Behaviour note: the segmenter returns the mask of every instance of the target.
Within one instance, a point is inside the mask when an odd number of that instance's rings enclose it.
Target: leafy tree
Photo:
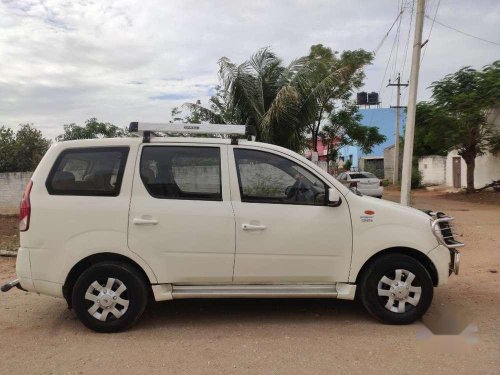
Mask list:
[[[322,129],[319,135],[323,143],[328,148],[328,161],[332,160],[336,160],[339,150],[343,147],[348,145],[360,147],[363,153],[370,154],[374,146],[384,142],[387,138],[378,132],[378,127],[363,126],[360,122],[362,118],[355,103],[349,101],[345,101],[340,109],[333,108],[330,113],[327,123]]]
[[[436,108],[434,104],[429,102],[421,102],[417,104],[416,113],[416,118],[414,150],[414,157],[419,157],[429,155],[439,155],[443,156],[447,155],[449,146],[443,140],[443,133],[449,125],[449,118]]]
[[[85,126],[79,126],[74,123],[64,125],[64,133],[56,137],[56,141],[63,141],[80,139],[109,138],[129,136],[127,130],[120,128],[113,124],[100,122],[95,118],[91,118],[85,122]]]
[[[353,51],[344,51],[339,57],[337,52],[333,52],[330,48],[326,47],[321,44],[311,46],[309,57],[312,67],[309,73],[309,79],[312,83],[308,88],[310,92],[306,92],[307,97],[305,109],[310,113],[310,119],[307,127],[310,134],[313,150],[317,152],[317,141],[320,136],[321,126],[325,116],[331,113],[335,107],[335,103],[339,101],[344,102],[348,101],[352,93],[352,89],[361,87],[365,76],[363,69],[365,65],[370,64],[373,59],[373,54],[361,49]],[[350,113],[348,109],[344,114]],[[318,90],[319,86],[323,89]]]
[[[31,124],[21,124],[19,129],[16,133],[16,151],[17,171],[33,171],[36,167],[50,146],[51,141],[44,138],[40,130],[35,129]]]
[[[5,126],[0,126],[0,172],[7,172],[16,171],[16,157],[15,152],[16,148],[15,139],[15,135],[12,129]]]
[[[488,152],[495,153],[500,151],[500,133],[491,121],[488,121],[491,114],[500,103],[500,61],[496,61],[480,70],[476,70],[470,67],[465,67],[453,74],[448,75],[432,84],[432,101],[420,106],[426,113],[427,119],[418,123],[421,128],[417,134],[417,145],[429,141],[430,147],[437,147],[441,143],[439,150],[449,150],[456,149],[467,165],[467,192],[474,192],[474,174],[476,157]]]
[[[177,107],[174,107],[171,111],[171,123],[176,122],[180,122],[183,120],[181,116],[182,114],[182,110]]]
[[[4,126],[0,127],[0,172],[14,172],[33,171],[36,167],[43,156],[50,146],[50,141],[43,137],[41,131],[34,128],[32,124],[21,124],[19,130],[15,133],[10,129]]]

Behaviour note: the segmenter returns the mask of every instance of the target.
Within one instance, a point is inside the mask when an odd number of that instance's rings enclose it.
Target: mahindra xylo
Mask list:
[[[368,311],[382,322],[394,324],[410,324],[426,312],[433,298],[433,287],[446,284],[450,273],[458,273],[460,243],[454,239],[449,218],[443,214],[417,210],[386,201],[356,194],[314,164],[292,151],[272,145],[235,138],[249,131],[249,127],[233,125],[204,125],[131,123],[131,132],[141,133],[144,137],[67,141],[53,145],[38,166],[25,190],[20,209],[20,245],[16,265],[18,279],[1,287],[5,291],[16,285],[23,290],[64,298],[85,326],[97,331],[110,332],[126,329],[139,319],[151,295],[157,301],[182,298],[301,297],[354,299],[357,294]],[[156,133],[218,133],[218,137],[152,137]]]

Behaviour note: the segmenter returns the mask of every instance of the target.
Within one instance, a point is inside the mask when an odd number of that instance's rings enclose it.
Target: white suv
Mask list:
[[[433,287],[446,284],[451,272],[458,273],[459,255],[455,248],[463,245],[453,238],[449,218],[440,213],[425,212],[378,199],[357,195],[305,158],[287,149],[268,144],[230,138],[151,137],[147,130],[144,137],[69,141],[53,145],[38,166],[23,196],[20,213],[21,246],[17,258],[17,279],[1,287],[4,292],[12,287],[65,299],[86,326],[96,331],[111,332],[126,329],[139,319],[150,297],[157,301],[185,298],[250,298],[301,297],[354,299],[357,292],[368,311],[381,321],[394,324],[409,324],[425,313],[433,298]],[[217,131],[216,126],[175,124],[149,126],[132,122],[131,130],[183,128],[182,133]],[[231,132],[239,133],[238,126],[232,126]],[[230,132],[220,125],[221,134]]]

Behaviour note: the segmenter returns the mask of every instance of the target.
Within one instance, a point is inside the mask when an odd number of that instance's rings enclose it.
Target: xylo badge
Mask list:
[[[373,222],[373,220],[375,212],[371,210],[365,210],[364,213],[364,215],[361,215],[360,218],[361,222]]]

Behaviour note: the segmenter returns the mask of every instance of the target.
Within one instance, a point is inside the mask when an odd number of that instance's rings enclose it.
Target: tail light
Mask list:
[[[350,187],[352,188],[356,188],[358,184],[357,181],[354,181],[350,183]]]
[[[31,190],[33,183],[31,179],[26,186],[20,205],[19,218],[19,231],[27,231],[29,227],[30,217],[31,212],[30,195]]]

